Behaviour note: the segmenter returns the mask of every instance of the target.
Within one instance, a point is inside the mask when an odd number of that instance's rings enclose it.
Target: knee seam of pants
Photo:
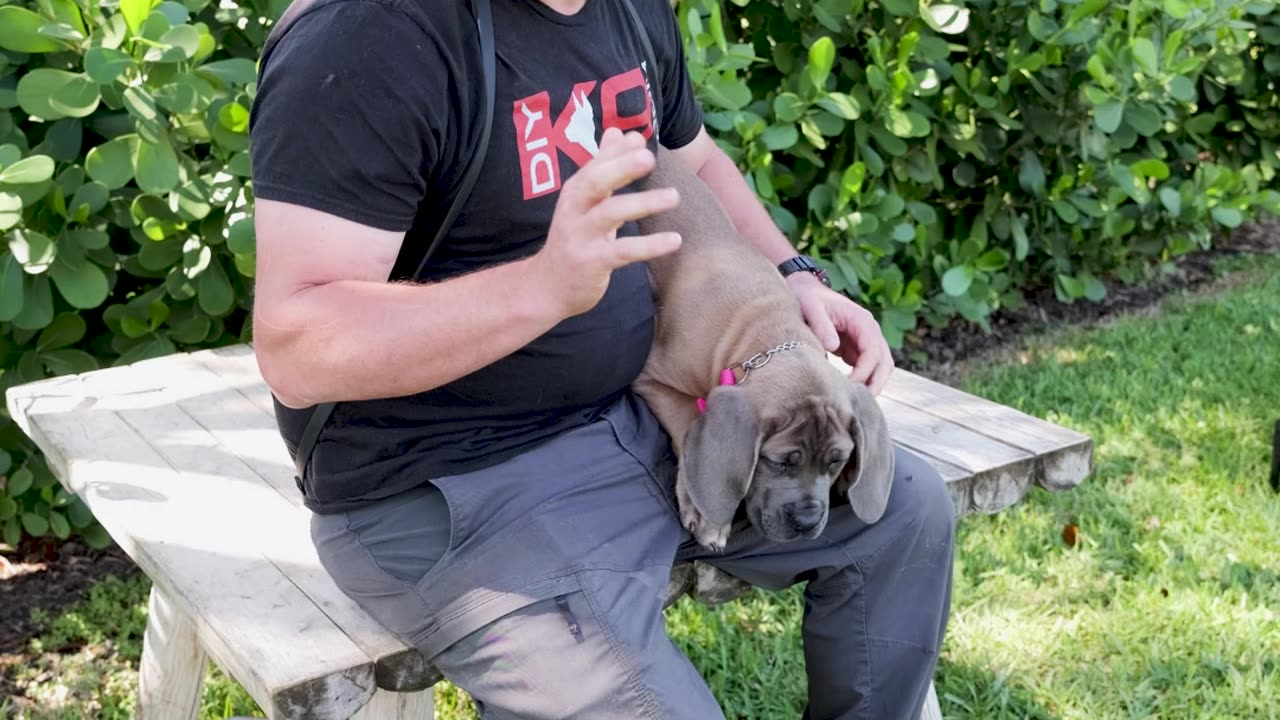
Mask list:
[[[640,678],[636,668],[618,641],[604,615],[597,606],[588,585],[579,575],[580,592],[595,618],[609,647],[622,669],[632,690],[640,700],[645,716],[654,720],[660,720],[662,716],[660,706],[650,689],[646,687]]]
[[[908,530],[915,526],[916,518],[911,516],[896,533],[892,534],[865,556],[862,561],[852,555],[849,551],[846,543],[839,543],[838,546],[841,552],[849,561],[864,577],[867,573],[867,566],[874,565],[886,548],[903,537]]]

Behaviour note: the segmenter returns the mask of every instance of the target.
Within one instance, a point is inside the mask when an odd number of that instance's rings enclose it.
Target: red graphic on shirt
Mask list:
[[[615,128],[624,131],[640,131],[647,140],[653,135],[653,103],[641,66],[599,82],[598,95],[596,80],[574,84],[570,99],[552,120],[550,92],[544,91],[513,102],[513,118],[522,176],[524,200],[530,200],[559,190],[562,183],[560,156],[565,156],[580,168],[599,152],[598,140],[604,129]],[[645,104],[643,111],[632,115],[623,116],[618,113],[618,97],[624,93],[638,88],[644,90]],[[595,104],[598,100],[601,122],[597,124]]]

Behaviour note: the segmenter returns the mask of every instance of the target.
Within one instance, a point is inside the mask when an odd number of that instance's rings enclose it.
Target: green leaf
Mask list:
[[[1169,92],[1171,96],[1180,101],[1185,102],[1192,102],[1196,100],[1197,96],[1195,83],[1190,79],[1181,75],[1172,78],[1169,83]]]
[[[6,451],[0,448],[0,476],[8,473],[12,467],[12,456]]]
[[[741,109],[751,101],[751,92],[742,81],[728,77],[722,77],[719,81],[704,88],[707,100],[719,107],[729,110]],[[219,110],[219,123],[225,128],[235,133],[242,133],[248,128],[248,111],[237,103],[228,103]]]
[[[1011,233],[1015,244],[1015,259],[1021,261],[1025,259],[1029,251],[1029,241],[1022,218],[1015,216],[1010,226]]]
[[[816,104],[834,115],[846,120],[856,120],[860,115],[860,109],[856,101],[852,96],[842,93],[832,92],[819,99]]]
[[[773,105],[774,112],[778,119],[783,122],[794,122],[800,119],[803,115],[806,109],[806,103],[799,97],[792,93],[782,93],[775,98]]]
[[[93,47],[86,52],[84,60],[84,67],[87,74],[93,81],[103,85],[112,83],[134,64],[131,57],[118,49],[105,47]]]
[[[28,273],[37,274],[45,272],[54,261],[56,254],[56,247],[49,237],[41,233],[25,228],[18,228],[13,231],[10,237],[9,248],[13,255]]]
[[[1024,150],[1019,168],[1019,183],[1023,190],[1038,196],[1044,194],[1046,185],[1046,179],[1044,170],[1038,157],[1030,149]]]
[[[64,70],[48,68],[39,68],[29,71],[19,80],[16,90],[19,106],[26,112],[44,120],[55,120],[67,115],[61,109],[61,104],[55,104],[54,97],[71,85],[81,76]]]
[[[1164,0],[1164,11],[1174,19],[1180,20],[1186,17],[1195,7],[1194,0]]]
[[[1181,214],[1181,196],[1175,189],[1166,186],[1159,189],[1158,196],[1162,204],[1170,214],[1176,216]]]
[[[915,16],[918,12],[918,5],[917,0],[881,0],[881,4],[892,14],[901,17],[908,17]]]
[[[95,523],[82,531],[81,536],[89,546],[95,549],[104,549],[112,545],[113,541],[110,536],[100,524]]]
[[[928,25],[935,31],[945,34],[959,34],[964,32],[969,25],[970,17],[970,11],[960,6],[942,3],[936,3],[928,6],[922,15]]]
[[[1135,177],[1144,178],[1154,178],[1158,180],[1164,180],[1168,179],[1170,175],[1170,171],[1166,163],[1156,158],[1148,158],[1130,164],[1130,171]]]
[[[21,312],[24,302],[24,273],[21,265],[11,252],[7,250],[0,254],[0,322],[11,322]]]
[[[74,307],[82,309],[96,308],[104,302],[109,292],[108,280],[102,269],[88,260],[81,260],[77,263],[55,262],[50,271],[51,279],[67,302]]]
[[[915,226],[910,223],[901,223],[894,226],[892,233],[892,237],[895,241],[904,243],[909,242],[915,238]]]
[[[226,84],[237,85],[246,85],[256,81],[256,69],[254,61],[242,58],[221,60],[203,64],[196,72],[209,75],[216,80]]]
[[[70,522],[75,529],[82,529],[88,527],[94,520],[92,513],[86,504],[77,497],[68,505],[68,515]]]
[[[807,68],[808,77],[816,88],[823,88],[833,66],[835,57],[835,50],[834,43],[829,36],[823,36],[814,42],[809,49],[809,60]]]
[[[157,4],[156,0],[120,0],[119,7],[131,35],[137,35],[152,8]]]
[[[3,531],[3,541],[10,546],[17,546],[21,539],[22,535],[22,529],[19,520],[15,517],[5,523]]]
[[[776,151],[788,149],[795,145],[799,138],[798,130],[794,124],[785,124],[768,127],[761,135],[761,140],[769,150]]]
[[[35,155],[23,159],[11,165],[0,170],[0,183],[13,184],[25,184],[42,182],[48,180],[52,177],[55,167],[53,159],[44,155]]]
[[[904,111],[898,108],[889,108],[885,126],[894,135],[901,138],[915,138],[924,137],[930,134],[931,128],[929,121],[921,114],[910,111]]]
[[[173,148],[167,138],[162,137],[156,142],[139,142],[134,162],[137,185],[144,192],[157,195],[166,193],[174,188],[179,180],[179,164]]]
[[[40,334],[36,343],[37,352],[42,352],[68,347],[78,342],[86,335],[87,325],[85,321],[78,313],[67,312],[57,315],[53,320]]]
[[[1137,63],[1144,73],[1149,76],[1155,76],[1158,71],[1158,62],[1156,49],[1152,41],[1145,37],[1138,37],[1133,42],[1131,48]]]
[[[31,488],[34,478],[32,471],[25,467],[23,467],[9,475],[7,479],[5,488],[7,496],[16,498],[24,494]]]
[[[98,85],[89,77],[85,74],[74,74],[65,84],[55,90],[48,100],[49,106],[66,117],[85,117],[93,113],[97,108],[101,100]]]
[[[31,512],[25,512],[20,515],[23,527],[30,536],[37,537],[43,537],[49,530],[49,524],[46,518]]]
[[[1079,219],[1079,211],[1073,205],[1066,201],[1061,199],[1054,199],[1051,204],[1057,215],[1065,222],[1069,224],[1075,224]]]
[[[190,60],[195,56],[199,48],[200,34],[196,28],[190,25],[178,24],[161,36],[159,42],[180,50],[184,59]]]
[[[0,521],[7,521],[15,517],[18,506],[15,500],[6,496],[0,496]]]
[[[45,274],[34,275],[26,274],[24,278],[24,297],[22,309],[18,315],[11,321],[14,326],[26,330],[38,330],[48,325],[53,319],[53,306],[52,291],[48,278]]]
[[[906,210],[917,223],[925,226],[936,224],[938,220],[937,213],[933,207],[927,203],[916,201],[911,201],[906,203]]]
[[[67,348],[44,353],[40,357],[41,361],[50,372],[56,376],[74,374],[79,374],[99,369],[98,362],[93,356],[82,350]]]
[[[228,228],[227,246],[230,251],[238,254],[253,253],[256,249],[254,222],[252,216],[238,220]]]
[[[1109,134],[1117,131],[1119,127],[1123,116],[1124,108],[1124,103],[1120,102],[1108,102],[1098,105],[1094,109],[1094,118],[1098,128],[1102,131]]]
[[[1124,118],[1128,125],[1140,135],[1145,136],[1151,136],[1160,131],[1162,125],[1159,115],[1149,107],[1137,105],[1130,105],[1125,108]]]
[[[134,178],[133,159],[140,141],[136,135],[131,134],[118,137],[90,150],[87,156],[85,166],[86,171],[91,178],[112,190],[122,187]]]
[[[0,192],[0,231],[5,231],[17,225],[22,219],[23,204],[21,196],[5,192]]]
[[[974,267],[967,265],[958,265],[951,268],[942,276],[942,288],[946,294],[955,297],[961,296],[967,293],[974,280],[975,274]]]
[[[1002,269],[1007,266],[1009,259],[1008,253],[1004,250],[999,248],[991,248],[978,257],[975,263],[977,269],[988,272],[994,272]]]
[[[235,299],[232,288],[220,262],[214,259],[198,278],[198,299],[200,307],[209,315],[216,317],[224,315],[233,307]]]
[[[70,536],[71,529],[70,525],[65,516],[56,511],[51,511],[49,517],[49,527],[53,533],[57,538],[65,540]]]
[[[1242,213],[1237,209],[1221,206],[1216,206],[1210,211],[1213,219],[1220,224],[1229,228],[1235,228],[1242,224],[1244,217]]]
[[[1091,274],[1083,274],[1084,296],[1088,299],[1094,302],[1099,302],[1104,299],[1107,293],[1106,286],[1097,278]]]
[[[37,32],[40,28],[48,22],[45,18],[23,7],[9,5],[0,7],[0,48],[19,53],[47,53],[65,50],[67,46]]]

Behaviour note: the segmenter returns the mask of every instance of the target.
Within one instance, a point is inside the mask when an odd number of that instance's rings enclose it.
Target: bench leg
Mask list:
[[[196,720],[199,710],[206,657],[198,642],[194,624],[174,606],[166,596],[153,586],[151,590],[140,667],[138,699],[138,720]]]
[[[408,693],[400,693],[378,689],[368,703],[350,720],[430,720],[434,718],[433,703],[433,689],[429,688],[423,691]]]
[[[925,702],[920,713],[919,720],[942,720],[942,715],[934,684],[931,682]]]

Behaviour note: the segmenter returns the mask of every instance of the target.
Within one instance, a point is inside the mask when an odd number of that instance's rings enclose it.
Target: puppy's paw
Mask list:
[[[722,526],[712,522],[697,510],[682,483],[677,482],[676,490],[681,522],[684,527],[700,545],[714,552],[722,552],[726,547],[731,527],[727,525]]]

